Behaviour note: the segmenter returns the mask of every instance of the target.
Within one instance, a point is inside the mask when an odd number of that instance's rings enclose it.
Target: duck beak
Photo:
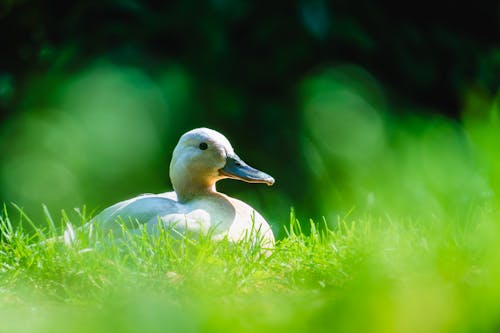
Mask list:
[[[275,181],[274,178],[267,174],[251,167],[244,162],[236,155],[228,156],[227,157],[225,166],[219,170],[219,174],[227,177],[240,180],[251,183],[264,183],[270,186],[274,184]]]

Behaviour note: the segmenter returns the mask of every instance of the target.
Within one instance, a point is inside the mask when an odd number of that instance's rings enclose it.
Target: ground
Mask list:
[[[334,221],[318,223],[311,221],[311,232],[305,235],[292,213],[286,237],[278,241],[274,250],[263,250],[258,242],[248,240],[240,243],[215,242],[206,237],[191,239],[174,239],[166,232],[158,236],[134,235],[125,243],[75,229],[77,241],[69,245],[59,238],[52,238],[59,231],[49,214],[47,227],[30,231],[27,217],[2,216],[0,304],[1,331],[10,332],[110,332],[163,332],[167,331],[214,332],[333,332],[489,332],[498,328],[498,299],[500,292],[497,244],[500,236],[494,211],[483,207],[470,216],[470,223],[452,227],[448,220],[441,223],[408,219],[344,217]],[[24,229],[20,227],[19,220],[24,220]]]

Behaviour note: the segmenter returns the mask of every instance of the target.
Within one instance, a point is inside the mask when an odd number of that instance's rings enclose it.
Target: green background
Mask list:
[[[477,148],[496,144],[495,127],[490,127],[491,137],[484,142],[472,133],[477,124],[489,123],[500,78],[499,6],[496,1],[403,4],[363,1],[310,1],[270,2],[229,0],[162,2],[156,1],[75,1],[64,3],[11,0],[1,4],[0,106],[2,110],[0,129],[0,201],[18,203],[32,217],[42,216],[41,202],[56,210],[84,206],[96,212],[112,203],[141,193],[169,191],[168,166],[171,152],[182,132],[203,125],[220,131],[229,138],[238,154],[249,164],[276,177],[274,188],[231,181],[220,182],[219,189],[249,202],[271,220],[278,234],[293,205],[302,220],[368,210],[411,214],[425,204],[440,210],[460,209],[468,202],[491,197],[498,183],[488,167],[480,168],[485,159],[477,159]]]

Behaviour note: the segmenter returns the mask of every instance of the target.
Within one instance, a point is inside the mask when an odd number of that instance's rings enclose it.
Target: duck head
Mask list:
[[[185,201],[189,200],[197,195],[209,192],[215,192],[215,184],[218,180],[226,178],[236,179],[252,183],[264,183],[268,185],[274,185],[274,178],[267,174],[249,166],[238,157],[227,138],[218,132],[207,128],[198,128],[183,134],[174,150],[170,166],[170,177],[174,188],[180,201]]]

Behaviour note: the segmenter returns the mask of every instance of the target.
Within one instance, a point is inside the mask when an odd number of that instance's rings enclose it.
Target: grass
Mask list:
[[[70,222],[65,213],[56,222],[46,209],[45,228],[33,222],[19,210],[9,215],[5,209],[0,222],[2,234],[0,246],[0,332],[237,332],[494,332],[500,328],[500,264],[498,214],[492,209],[478,207],[468,218],[468,222],[458,226],[450,221],[438,221],[365,217],[361,218],[348,217],[327,223],[311,223],[311,232],[306,235],[292,213],[285,237],[268,256],[259,243],[248,240],[235,244],[223,241],[215,242],[206,237],[191,239],[174,239],[166,231],[155,237],[145,234],[131,235],[128,242],[120,242],[75,227],[76,242],[66,246],[60,237],[62,227]],[[79,221],[70,221],[76,227],[88,219],[82,212]]]

